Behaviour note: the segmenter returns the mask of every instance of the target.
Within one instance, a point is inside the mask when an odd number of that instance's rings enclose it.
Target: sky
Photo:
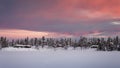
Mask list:
[[[32,37],[36,36],[33,34],[36,33],[40,35],[39,37],[45,35],[42,33],[47,33],[49,34],[48,37],[50,36],[54,36],[55,35],[51,33],[55,33],[56,34],[55,36],[59,35],[66,36],[74,37],[83,36],[87,36],[104,37],[111,36],[120,35],[120,0],[0,0],[0,36],[5,36],[13,38],[18,37],[32,36]],[[18,35],[19,33],[20,35],[20,36]],[[12,32],[13,34],[10,33]]]

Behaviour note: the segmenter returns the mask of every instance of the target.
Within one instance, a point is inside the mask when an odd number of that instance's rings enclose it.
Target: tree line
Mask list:
[[[84,48],[89,48],[93,45],[98,45],[97,50],[103,51],[107,51],[120,50],[120,38],[118,36],[114,37],[102,38],[92,38],[82,37],[82,35],[79,39],[65,38],[58,39],[56,38],[45,38],[44,36],[41,38],[32,38],[26,37],[28,38],[14,40],[13,38],[13,40],[9,40],[5,37],[0,37],[0,49],[2,48],[9,47],[13,47],[18,44],[23,45],[28,45],[35,46],[38,50],[40,46],[41,48],[42,46],[42,48],[46,46],[49,47],[56,48],[61,47],[67,49],[69,47],[78,48],[76,47],[81,47],[81,49]]]

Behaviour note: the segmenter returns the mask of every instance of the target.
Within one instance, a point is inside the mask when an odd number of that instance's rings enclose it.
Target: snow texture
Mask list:
[[[0,51],[0,68],[120,68],[120,53],[117,51],[113,51],[109,52],[105,51],[97,51],[94,49],[85,49],[81,50],[80,48],[73,49],[75,48],[68,48],[68,50],[66,50],[62,48],[53,49],[51,48],[41,48],[38,50],[30,48],[31,49],[23,48],[15,48],[9,47],[11,48],[5,48]]]

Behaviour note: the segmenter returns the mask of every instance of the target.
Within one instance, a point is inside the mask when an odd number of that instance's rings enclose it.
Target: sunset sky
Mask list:
[[[53,36],[59,36],[59,35],[63,37],[66,36],[75,37],[83,35],[84,36],[93,36],[98,37],[96,36],[102,37],[119,35],[120,37],[120,0],[0,0],[0,36],[6,36],[11,38],[20,37],[30,36],[34,37],[39,37],[45,35],[46,37],[46,33],[48,33],[48,37],[52,35]],[[37,32],[37,36],[36,35]]]

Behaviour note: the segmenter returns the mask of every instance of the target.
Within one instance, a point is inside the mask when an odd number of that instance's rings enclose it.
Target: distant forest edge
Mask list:
[[[118,36],[114,37],[110,38],[112,37],[104,38],[94,38],[80,37],[79,39],[65,38],[58,39],[54,38],[45,38],[44,36],[40,38],[32,38],[26,37],[28,38],[14,40],[10,40],[5,37],[0,37],[0,49],[8,47],[18,47],[15,45],[28,45],[32,47],[33,46],[37,49],[39,49],[39,47],[43,47],[42,48],[46,46],[52,48],[56,48],[61,47],[67,49],[68,47],[72,47],[75,48],[80,47],[81,49],[84,48],[95,48],[99,51],[120,51],[120,38]],[[26,48],[30,48],[28,47],[26,46]]]

